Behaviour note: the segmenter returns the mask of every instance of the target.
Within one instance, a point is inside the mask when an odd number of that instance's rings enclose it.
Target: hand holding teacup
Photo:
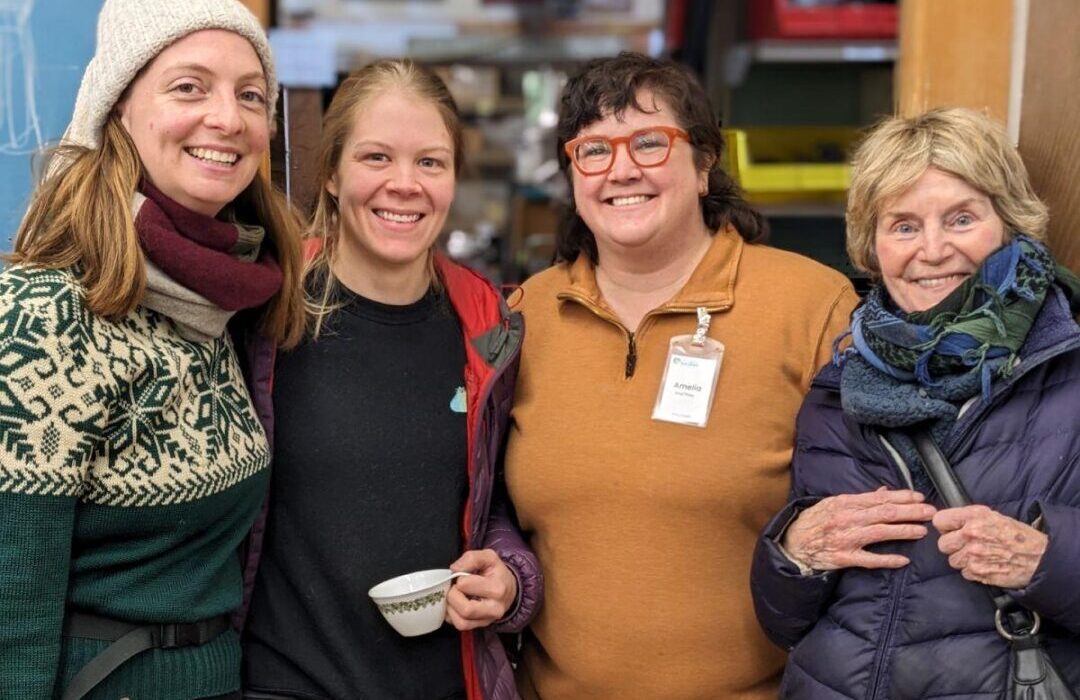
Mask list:
[[[503,618],[515,601],[517,594],[517,579],[492,549],[468,551],[449,566],[453,572],[468,572],[474,575],[458,578],[447,594],[446,620],[462,631],[485,627]]]
[[[517,579],[492,549],[468,551],[447,569],[433,569],[404,574],[382,582],[369,589],[369,595],[389,624],[403,636],[410,637],[429,633],[437,629],[446,621],[463,631],[487,626],[501,619],[517,598]]]

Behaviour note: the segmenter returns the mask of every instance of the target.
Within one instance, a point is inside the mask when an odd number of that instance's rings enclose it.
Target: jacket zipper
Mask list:
[[[477,419],[472,434],[472,447],[468,456],[468,462],[474,463],[474,454],[480,445],[480,436],[484,422],[485,413],[489,412],[487,405],[495,384],[503,375],[508,367],[514,363],[520,355],[523,343],[523,335],[518,340],[515,347],[507,360],[497,367],[491,364],[492,372],[486,381],[478,387]],[[465,543],[468,549],[475,545],[474,529],[470,521],[464,534],[467,539]],[[473,484],[470,482],[469,493],[470,504],[473,496],[472,489]],[[491,490],[494,491],[494,480]],[[472,520],[471,513],[468,520]],[[492,464],[492,470],[496,466]]]
[[[634,332],[628,332],[628,351],[626,356],[625,373],[625,378],[629,379],[633,377],[636,368],[637,360],[637,356],[635,338]]]
[[[893,574],[894,580],[898,577],[900,581],[896,581],[891,592],[889,612],[886,627],[879,640],[875,657],[875,667],[869,692],[866,696],[868,700],[873,700],[877,698],[883,676],[886,668],[885,658],[891,639],[896,620],[901,594],[905,584],[907,571],[906,567],[897,571]]]
[[[869,692],[866,697],[870,700],[874,700],[877,696],[885,670],[887,666],[885,657],[896,620],[900,597],[906,578],[906,567],[892,573],[894,584],[890,593],[890,600],[887,624],[883,633],[880,637],[875,657],[875,667]],[[899,454],[882,433],[877,434],[887,458],[893,461],[904,478],[909,488],[912,488],[910,475],[907,468]]]

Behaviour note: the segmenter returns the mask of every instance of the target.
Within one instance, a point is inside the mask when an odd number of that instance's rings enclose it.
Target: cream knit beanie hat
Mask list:
[[[99,147],[104,123],[125,90],[142,68],[153,60],[166,47],[189,34],[206,29],[224,29],[241,35],[251,43],[262,64],[268,84],[267,102],[269,120],[273,122],[278,90],[272,56],[267,37],[257,18],[237,0],[106,0],[99,16],[96,51],[84,74],[76,100],[73,116],[63,138],[63,142],[93,148]]]

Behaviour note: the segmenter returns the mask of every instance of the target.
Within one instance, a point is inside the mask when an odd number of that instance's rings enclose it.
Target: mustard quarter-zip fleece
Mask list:
[[[760,245],[749,245],[730,229],[719,232],[687,283],[671,300],[647,314],[633,334],[621,325],[602,297],[587,257],[554,267],[528,280],[510,302],[525,313],[526,331],[506,462],[508,487],[522,525],[547,579],[545,605],[527,637],[518,684],[525,698],[702,698],[775,698],[785,656],[759,631],[749,591],[749,560],[759,532],[786,500],[796,414],[816,371],[830,359],[833,341],[845,328],[858,297],[844,276],[801,256]],[[651,420],[671,337],[695,332],[700,305],[713,312],[709,336],[725,344],[725,353],[707,427],[699,428]]]

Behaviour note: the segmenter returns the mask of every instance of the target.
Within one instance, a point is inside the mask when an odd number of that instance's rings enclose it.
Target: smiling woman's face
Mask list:
[[[924,311],[936,305],[974,273],[986,258],[1004,243],[1006,228],[987,195],[956,176],[930,168],[906,191],[884,202],[879,212],[875,240],[875,251],[884,284],[894,302],[899,308],[908,313]]]
[[[193,32],[164,49],[135,80],[118,109],[123,124],[133,140],[149,180],[167,196],[190,210],[213,216],[250,185],[269,146],[267,83],[259,58],[248,40],[233,32],[215,29]]]
[[[700,199],[707,187],[709,173],[696,167],[693,149],[685,139],[674,139],[667,162],[655,167],[640,167],[630,158],[625,145],[616,146],[612,167],[607,173],[586,176],[572,168],[572,180],[577,213],[593,233],[602,257],[605,250],[623,255],[652,257],[658,249],[678,244],[690,234],[704,227]],[[609,112],[602,119],[583,128],[576,136],[602,136],[611,138],[629,135],[639,130],[660,126],[679,127],[675,113],[665,101],[646,89],[637,95],[638,103],[647,109],[655,105],[656,111],[642,112],[630,106],[619,118]]]
[[[363,263],[366,270],[409,269],[421,276],[426,266],[428,250],[433,246],[445,222],[454,197],[455,181],[453,138],[436,106],[406,91],[392,89],[367,101],[357,110],[353,129],[346,142],[336,172],[325,187],[337,200],[340,213],[340,260],[344,266]]]

